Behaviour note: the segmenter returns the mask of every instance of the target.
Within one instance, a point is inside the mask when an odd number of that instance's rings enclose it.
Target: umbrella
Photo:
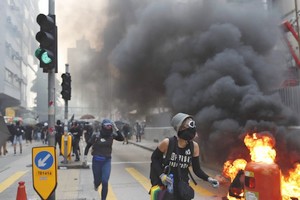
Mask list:
[[[36,119],[32,118],[27,118],[23,119],[23,124],[26,125],[35,125],[37,123]]]
[[[82,116],[81,115],[80,119],[94,119],[96,118],[92,115],[90,114],[86,114]]]
[[[8,129],[7,124],[6,124],[3,116],[0,116],[0,146],[2,146],[6,142],[10,135],[10,133]]]

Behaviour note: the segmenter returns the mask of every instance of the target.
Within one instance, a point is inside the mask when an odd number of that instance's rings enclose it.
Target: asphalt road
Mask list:
[[[140,147],[132,144],[124,145],[120,142],[115,141],[113,148],[112,170],[109,183],[109,191],[108,200],[146,200],[150,199],[148,192],[150,188],[150,183],[149,176],[151,151],[149,149]],[[41,143],[34,142],[33,144],[24,144],[23,154],[12,155],[12,147],[8,145],[9,154],[0,158],[0,199],[11,200],[15,200],[18,190],[18,181],[24,181],[28,200],[34,200],[41,199],[33,187],[32,174],[32,154],[31,149],[35,146],[41,146]],[[57,170],[57,186],[55,190],[55,200],[87,200],[100,199],[101,191],[94,191],[93,184],[93,180],[91,167],[87,169],[71,167]],[[198,184],[197,186],[193,186],[196,192],[195,199],[200,200],[222,199],[227,194],[227,186],[222,186],[217,189],[212,188],[209,184],[195,177]],[[218,172],[204,168],[208,174],[214,176]],[[91,165],[91,156],[89,155],[87,164]],[[64,159],[60,156],[57,157],[58,163]],[[76,164],[80,166],[82,164],[73,162],[69,166]]]

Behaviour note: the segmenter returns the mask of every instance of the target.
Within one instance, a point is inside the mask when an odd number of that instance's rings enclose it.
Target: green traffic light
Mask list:
[[[35,52],[35,56],[38,58],[40,58],[40,57],[44,50],[40,48],[37,48]]]
[[[41,57],[41,61],[46,64],[48,64],[52,62],[52,59],[49,57],[47,52],[46,51],[42,53]]]
[[[52,62],[52,58],[48,55],[48,52],[41,48],[37,48],[39,49],[36,49],[35,54],[36,57],[45,64],[50,64]]]

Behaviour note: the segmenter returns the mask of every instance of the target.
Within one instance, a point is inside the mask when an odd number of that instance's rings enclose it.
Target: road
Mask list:
[[[150,183],[149,176],[151,151],[132,144],[126,145],[116,141],[113,146],[112,172],[109,183],[109,189],[108,200],[146,200],[150,199],[148,192],[150,188]],[[15,200],[17,194],[19,181],[25,181],[26,191],[28,200],[36,200],[41,199],[34,189],[32,181],[32,156],[31,149],[35,146],[42,146],[41,143],[34,142],[33,144],[24,144],[23,154],[12,155],[12,147],[8,145],[9,154],[0,158],[0,199],[11,200]],[[93,200],[100,199],[100,191],[94,191],[92,173],[91,167],[87,169],[71,167],[67,169],[58,169],[57,174],[58,174],[57,185],[55,192],[55,200]],[[198,184],[194,187],[196,194],[195,200],[213,200],[211,199],[219,200],[226,196],[227,188],[222,186],[218,189],[212,188],[208,183],[201,180],[194,176]],[[204,168],[207,173],[213,176],[216,172],[212,170]],[[91,165],[91,156],[89,155],[87,164]],[[64,159],[58,156],[58,163]]]

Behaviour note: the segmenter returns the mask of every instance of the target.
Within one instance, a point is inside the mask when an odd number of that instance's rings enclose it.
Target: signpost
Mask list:
[[[33,147],[32,150],[32,169],[33,185],[35,190],[43,200],[45,200],[49,198],[53,191],[55,191],[57,184],[57,167],[56,152],[55,147],[51,146],[43,146],[39,147]]]

